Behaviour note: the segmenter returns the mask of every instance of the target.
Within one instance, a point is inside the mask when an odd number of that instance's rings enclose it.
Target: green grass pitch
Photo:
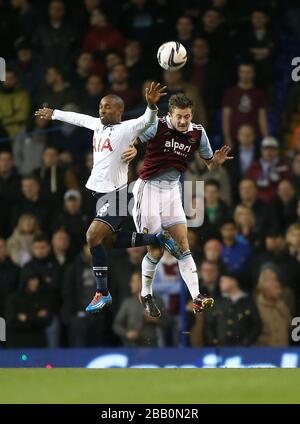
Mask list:
[[[300,369],[150,369],[26,369],[0,369],[0,403],[94,403],[98,404],[131,403],[161,404],[194,403],[300,403]]]

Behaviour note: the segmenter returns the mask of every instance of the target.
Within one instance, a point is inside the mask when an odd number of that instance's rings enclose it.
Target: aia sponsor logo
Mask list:
[[[96,152],[110,151],[111,153],[113,150],[113,149],[111,145],[111,142],[109,138],[104,139],[104,138],[97,141],[95,137],[93,140],[93,151]]]

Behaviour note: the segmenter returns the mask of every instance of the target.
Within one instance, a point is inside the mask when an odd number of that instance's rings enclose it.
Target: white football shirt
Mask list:
[[[119,188],[127,183],[128,163],[121,161],[121,156],[135,138],[139,136],[155,122],[158,109],[153,110],[147,107],[145,113],[138,118],[111,125],[103,125],[99,118],[73,112],[66,112],[55,109],[52,116],[52,120],[58,120],[90,129],[94,131],[93,142],[93,168],[90,176],[85,186],[91,190],[102,193],[110,192]]]

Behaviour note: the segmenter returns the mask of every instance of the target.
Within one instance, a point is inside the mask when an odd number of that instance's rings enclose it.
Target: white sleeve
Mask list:
[[[96,118],[88,115],[76,113],[74,112],[66,112],[59,110],[55,109],[52,116],[52,120],[59,120],[65,122],[82,127],[84,127],[93,130],[94,132],[99,123],[99,118]]]
[[[202,127],[202,132],[199,149],[200,155],[202,159],[207,160],[211,160],[213,156],[213,152],[207,135],[205,130]]]
[[[154,111],[148,107],[147,108],[144,114],[138,118],[126,121],[123,121],[123,124],[127,127],[130,132],[130,136],[131,140],[129,140],[129,142],[143,133],[152,125],[156,122],[157,118],[158,109],[157,107]]]

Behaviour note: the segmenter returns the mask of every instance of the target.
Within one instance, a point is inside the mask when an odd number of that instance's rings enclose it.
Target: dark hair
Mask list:
[[[38,177],[33,174],[25,174],[27,175],[23,175],[21,179],[21,181],[28,180],[32,180],[38,183],[39,185],[40,183],[40,179],[39,181]]]
[[[49,246],[50,244],[50,243],[47,236],[45,234],[39,233],[41,234],[36,235],[33,240],[33,243],[44,242],[46,242]]]
[[[236,227],[236,224],[234,220],[230,218],[226,218],[228,219],[224,219],[221,224],[221,228],[225,225],[232,225]]]
[[[170,113],[171,111],[172,113],[173,109],[177,108],[181,109],[190,108],[193,110],[193,104],[192,100],[187,97],[183,94],[176,94],[171,96],[168,102],[168,109]]]
[[[117,95],[113,94],[108,94],[103,97],[107,97],[111,99],[116,103],[117,103],[122,110],[124,110],[125,106],[123,99]]]
[[[209,186],[213,186],[217,188],[219,191],[221,187],[220,184],[220,182],[214,179],[209,179],[205,181],[205,187]]]

